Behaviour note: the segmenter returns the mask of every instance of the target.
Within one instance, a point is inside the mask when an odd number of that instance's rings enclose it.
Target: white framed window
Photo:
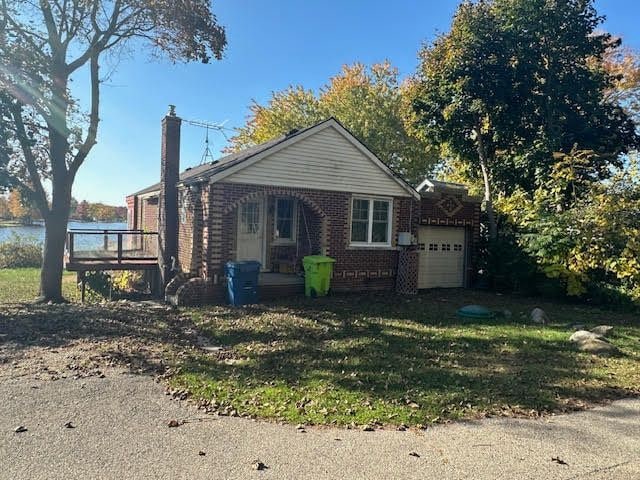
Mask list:
[[[366,246],[387,247],[391,246],[392,220],[392,199],[369,197],[352,197],[350,244],[353,246]]]
[[[247,235],[255,235],[259,233],[261,229],[261,221],[260,216],[261,204],[256,201],[249,201],[241,205],[240,212],[240,233]]]
[[[275,199],[274,212],[274,243],[284,244],[289,243],[295,243],[296,239],[297,219],[297,200],[291,197],[278,197]]]

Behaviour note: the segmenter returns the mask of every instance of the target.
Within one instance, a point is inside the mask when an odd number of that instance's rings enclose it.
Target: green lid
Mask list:
[[[468,305],[461,308],[457,311],[457,315],[464,318],[485,319],[490,319],[495,316],[493,312],[487,308],[483,306],[479,305]]]
[[[321,255],[310,255],[312,256],[307,256],[303,257],[303,263],[315,264],[326,263],[334,263],[337,261],[336,260],[330,257]]]

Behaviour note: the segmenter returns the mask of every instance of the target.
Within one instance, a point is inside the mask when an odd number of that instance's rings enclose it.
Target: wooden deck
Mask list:
[[[76,272],[98,271],[107,270],[151,270],[159,268],[157,259],[122,260],[121,261],[113,260],[105,260],[101,259],[91,260],[82,260],[74,259],[73,261],[65,260],[65,266],[66,270]]]
[[[65,258],[65,268],[70,271],[82,272],[108,270],[152,270],[158,267],[157,252],[157,233],[138,230],[100,230],[78,229],[69,231],[67,237],[67,254]]]
[[[72,229],[67,232],[66,253],[64,262],[65,270],[77,272],[78,281],[81,285],[81,298],[84,303],[85,296],[87,272],[132,270],[143,271],[152,291],[159,295],[158,239],[157,232],[147,232],[140,230],[108,230],[86,229]]]

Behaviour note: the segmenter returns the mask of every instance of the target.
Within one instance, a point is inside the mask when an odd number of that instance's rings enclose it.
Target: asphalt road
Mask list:
[[[165,396],[162,388],[148,377],[114,374],[101,379],[96,377],[78,380],[41,381],[18,377],[0,382],[0,479],[135,479],[139,478],[196,479],[379,479],[640,479],[640,400],[627,400],[586,412],[537,420],[496,419],[440,426],[424,431],[401,432],[389,430],[370,432],[340,429],[308,428],[302,433],[294,427],[236,418],[207,416],[188,405]],[[257,459],[268,467],[258,472],[253,465]],[[187,421],[176,428],[168,428],[168,421]],[[19,434],[13,430],[23,424],[28,430]],[[76,428],[65,428],[69,421]]]

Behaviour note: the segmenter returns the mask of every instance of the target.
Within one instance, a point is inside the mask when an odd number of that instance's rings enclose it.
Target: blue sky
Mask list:
[[[151,59],[145,51],[131,51],[116,64],[104,67],[116,69],[103,86],[100,125],[98,143],[77,175],[73,193],[76,198],[124,205],[124,196],[157,181],[159,177],[160,121],[169,104],[175,104],[179,115],[183,118],[225,123],[230,128],[243,125],[251,100],[266,101],[272,92],[296,83],[314,89],[322,85],[346,63],[358,61],[368,64],[389,59],[404,76],[413,73],[417,63],[416,54],[421,44],[432,39],[438,33],[447,31],[458,0],[327,0],[320,2],[285,0],[215,0],[214,9],[221,24],[226,25],[229,44],[223,60],[208,65],[172,63]],[[598,11],[608,17],[604,29],[623,37],[627,45],[640,49],[640,34],[637,29],[637,20],[640,16],[640,3],[636,0],[598,0]],[[182,168],[198,164],[204,149],[204,130],[184,124],[182,132]],[[225,143],[224,136],[212,132],[210,140],[215,157]],[[84,102],[89,87],[79,77],[73,91]]]

